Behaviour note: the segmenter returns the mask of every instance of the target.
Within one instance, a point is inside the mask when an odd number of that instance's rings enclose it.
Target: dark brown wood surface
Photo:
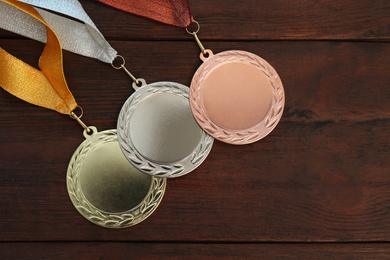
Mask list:
[[[6,243],[0,244],[0,250],[2,250],[2,256],[11,259],[25,260],[36,259],[52,259],[67,259],[71,260],[75,259],[84,260],[97,259],[101,260],[112,259],[180,259],[219,259],[224,260],[247,259],[347,259],[388,259],[390,252],[390,248],[385,244],[358,243],[346,244],[325,243],[317,244],[303,244],[299,243],[277,244],[273,243],[261,244],[229,244],[219,243],[215,244],[193,243],[160,243],[108,242],[90,242],[80,243],[70,242],[66,243],[62,242],[45,242],[39,243],[20,242],[16,243]],[[19,251],[21,247],[25,251]]]
[[[319,259],[337,258],[350,259],[384,259],[390,257],[390,65],[390,2],[378,1],[307,1],[254,1],[190,1],[193,15],[201,24],[200,37],[204,45],[216,52],[232,49],[242,49],[258,54],[275,67],[283,82],[286,94],[286,106],[281,122],[271,134],[259,142],[244,146],[233,146],[216,141],[208,158],[196,171],[186,176],[168,181],[166,195],[155,213],[139,225],[124,230],[107,230],[89,223],[72,206],[66,191],[66,169],[73,152],[84,139],[80,126],[69,117],[22,102],[4,91],[0,91],[0,216],[0,259],[75,259],[188,258],[202,259],[208,257],[224,259],[296,258]],[[182,29],[172,27],[116,10],[91,0],[82,0],[84,8],[115,49],[127,59],[128,67],[133,74],[150,82],[165,80],[189,85],[193,74],[201,63],[197,43]],[[131,81],[123,72],[112,69],[110,65],[64,51],[64,70],[70,88],[85,112],[84,121],[100,130],[115,128],[118,113],[123,103],[132,92]],[[0,30],[0,47],[36,67],[43,44]]]

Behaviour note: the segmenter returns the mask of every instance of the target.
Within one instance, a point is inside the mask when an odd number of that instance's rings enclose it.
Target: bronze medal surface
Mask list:
[[[125,228],[136,224],[144,220],[155,210],[162,199],[166,185],[166,180],[150,176],[137,169],[127,161],[121,150],[117,139],[116,130],[109,130],[97,133],[96,128],[90,127],[94,133],[90,136],[84,133],[86,139],[75,152],[69,164],[67,176],[67,182],[68,192],[72,202],[78,211],[87,219],[95,224],[108,228]]]
[[[205,59],[202,53],[200,58],[204,61],[195,74],[191,84],[190,103],[193,114],[197,122],[208,134],[221,141],[233,144],[246,144],[255,142],[266,136],[274,129],[281,118],[285,102],[284,95],[284,90],[280,79],[274,68],[264,60],[256,55],[245,51],[228,51],[213,55],[211,51],[207,50],[209,57]]]

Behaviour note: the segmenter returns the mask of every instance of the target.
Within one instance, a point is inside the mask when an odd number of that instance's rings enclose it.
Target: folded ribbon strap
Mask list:
[[[57,37],[50,27],[45,22],[38,12],[31,6],[15,0],[1,0],[26,13],[38,20],[46,26],[47,38],[47,42],[39,61],[39,66],[41,71],[34,68],[6,52],[0,47],[0,86],[8,92],[25,101],[35,105],[55,110],[60,113],[65,114],[69,114],[78,106],[66,83],[63,70],[61,45]]]
[[[173,25],[179,27],[187,27],[191,23],[193,19],[191,14],[189,5],[188,0],[96,0],[118,9],[134,14],[158,21],[166,24]]]
[[[18,2],[23,2],[35,6],[37,11],[45,21],[47,25],[51,27],[56,33],[61,43],[63,49],[85,56],[94,58],[107,63],[111,63],[114,59],[117,53],[110,45],[103,36],[77,0],[21,0]],[[0,27],[16,33],[42,42],[46,42],[46,33],[45,26],[33,17],[28,14],[5,3],[0,2]],[[60,13],[66,15],[61,17]],[[46,10],[54,11],[55,13],[50,12]]]

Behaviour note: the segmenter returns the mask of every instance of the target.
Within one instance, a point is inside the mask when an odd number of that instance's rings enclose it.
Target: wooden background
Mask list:
[[[244,146],[233,146],[216,141],[209,157],[196,171],[184,177],[169,180],[165,197],[155,213],[139,225],[124,230],[109,230],[91,224],[75,210],[66,192],[66,169],[73,152],[84,139],[81,127],[69,117],[22,102],[4,91],[0,91],[0,241],[0,259],[102,259],[163,258],[176,259],[191,258],[248,259],[293,258],[324,259],[333,258],[356,259],[381,259],[390,257],[390,68],[390,2],[386,0],[329,0],[323,1],[301,0],[294,1],[278,0],[190,0],[192,13],[202,27],[199,35],[204,45],[216,53],[234,48],[253,52],[267,60],[278,72],[283,82],[286,95],[286,106],[281,122],[271,134],[259,142]],[[197,44],[184,30],[125,13],[91,0],[82,0],[83,7],[114,48],[127,59],[128,68],[138,77],[143,77],[149,82],[167,80],[189,85],[193,74],[201,63]],[[112,69],[110,65],[64,51],[65,74],[70,88],[85,112],[84,121],[102,130],[115,128],[119,109],[132,92],[131,81],[123,72]],[[0,47],[36,67],[43,44],[0,30]]]

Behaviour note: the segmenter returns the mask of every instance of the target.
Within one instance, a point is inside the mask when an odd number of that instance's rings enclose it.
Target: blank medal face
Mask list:
[[[141,87],[127,100],[122,109],[118,121],[118,139],[124,154],[131,163],[140,170],[151,175],[155,176],[172,178],[181,176],[188,173],[201,164],[211,150],[213,139],[200,128],[193,117],[189,104],[188,97],[189,88],[185,86],[177,83],[169,82],[158,82],[147,85]]]
[[[75,152],[69,164],[67,175],[67,182],[68,192],[72,202],[78,211],[87,219],[95,224],[108,228],[125,228],[136,224],[147,218],[157,207],[162,199],[166,185],[166,179],[156,178],[148,175],[135,168],[125,157],[120,148],[115,130],[110,130],[97,133],[96,128],[91,127],[95,132],[90,136],[84,133],[86,139]]]
[[[202,96],[205,109],[213,122],[227,129],[236,129],[241,130],[249,128],[259,123],[265,116],[271,107],[272,101],[272,89],[269,80],[263,73],[259,73],[258,69],[253,66],[244,63],[232,62],[215,68],[210,76],[204,79]]]
[[[195,74],[191,84],[190,103],[193,114],[199,125],[209,134],[221,141],[233,144],[246,144],[254,142],[266,136],[272,131],[279,121],[281,117],[284,105],[284,92],[282,84],[277,73],[266,61],[251,53],[242,51],[228,51],[213,55],[211,54],[200,67]]]
[[[152,184],[152,177],[140,171],[130,164],[123,155],[117,142],[109,142],[101,145],[92,150],[84,160],[83,166],[80,170],[80,186],[87,200],[96,207],[104,211],[112,213],[119,212],[123,212],[133,208],[139,204],[146,196]]]
[[[200,141],[202,131],[193,118],[187,99],[181,96],[172,94],[161,93],[149,97],[140,103],[134,113],[130,123],[130,136],[136,149],[147,158],[154,161],[164,163],[170,163],[181,160],[190,154],[196,147]]]

